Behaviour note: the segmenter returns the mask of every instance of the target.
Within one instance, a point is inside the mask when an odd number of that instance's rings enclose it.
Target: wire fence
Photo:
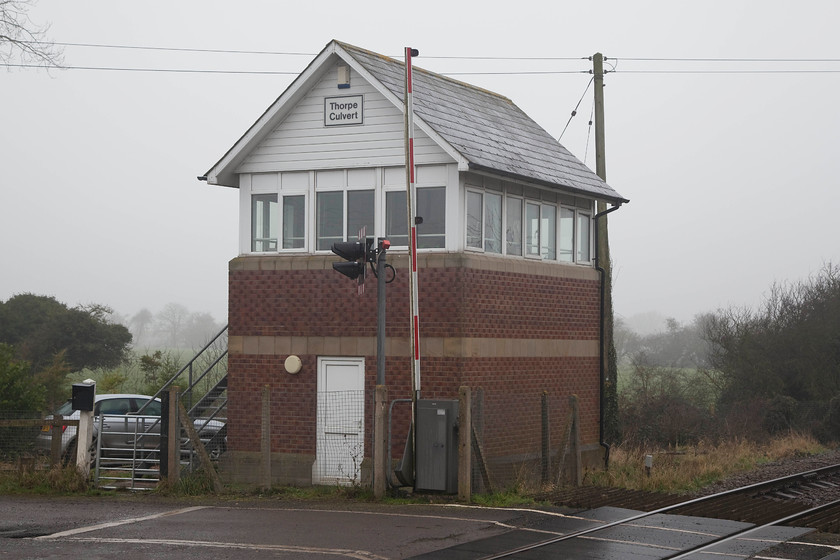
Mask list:
[[[45,420],[43,414],[21,411],[7,411],[0,414],[0,470],[11,470],[23,468],[49,468],[51,461],[52,438],[54,431],[50,422]],[[57,431],[58,435],[62,434],[62,428],[59,424]]]
[[[317,443],[316,462],[313,472],[313,479],[322,484],[358,485],[362,480],[362,464],[365,457],[365,391],[350,391],[318,392],[317,427],[318,432]]]

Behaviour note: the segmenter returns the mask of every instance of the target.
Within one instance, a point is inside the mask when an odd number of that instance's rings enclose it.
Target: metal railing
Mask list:
[[[227,420],[225,416],[227,402],[226,391],[227,374],[226,367],[220,367],[228,352],[226,341],[227,327],[226,325],[153,395],[153,399],[158,398],[186,374],[187,378],[187,386],[180,391],[180,398],[197,432],[211,457],[215,459],[226,450],[226,427],[219,428],[219,423],[225,424]],[[191,471],[194,466],[195,457],[190,440],[182,434],[181,441],[181,453],[182,461]],[[208,355],[213,347],[222,346],[215,356]],[[136,413],[142,414],[148,403]],[[201,359],[207,359],[210,363],[202,363]],[[209,438],[203,436],[208,432],[212,434]]]

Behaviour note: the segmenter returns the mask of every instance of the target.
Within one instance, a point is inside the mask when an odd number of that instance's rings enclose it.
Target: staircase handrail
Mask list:
[[[195,361],[206,351],[228,330],[228,325],[225,325],[209,342],[175,374],[157,391],[149,401],[139,408],[136,414],[140,414],[153,400],[157,398],[174,383],[176,379],[186,371],[191,368]],[[227,353],[227,348],[224,351],[203,374],[186,389],[190,392],[200,379],[202,379]]]

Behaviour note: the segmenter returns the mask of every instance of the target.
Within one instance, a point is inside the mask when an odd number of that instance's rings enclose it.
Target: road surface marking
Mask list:
[[[41,536],[35,537],[35,540],[47,540],[67,537],[79,534],[128,524],[161,518],[169,516],[178,515],[208,508],[209,506],[195,506],[192,507],[169,511],[137,518],[133,518],[83,527]]]
[[[358,560],[389,560],[388,558],[365,551],[354,550],[307,547],[285,545],[229,543],[209,541],[196,541],[173,539],[152,539],[118,538],[74,537],[68,540],[80,542],[113,543],[126,544],[140,544],[144,545],[155,544],[174,546],[218,548],[264,551],[289,552],[324,555],[342,556]]]

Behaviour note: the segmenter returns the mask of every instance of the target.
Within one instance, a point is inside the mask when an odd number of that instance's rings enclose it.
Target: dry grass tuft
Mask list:
[[[827,450],[809,435],[789,434],[762,444],[741,440],[733,440],[714,445],[701,443],[695,446],[677,449],[659,450],[617,446],[611,450],[609,471],[590,471],[585,474],[585,485],[614,487],[655,492],[686,493],[694,491],[734,474],[750,471],[763,464],[788,458],[818,454]],[[653,468],[648,476],[645,466],[645,457],[648,453],[653,456]]]

